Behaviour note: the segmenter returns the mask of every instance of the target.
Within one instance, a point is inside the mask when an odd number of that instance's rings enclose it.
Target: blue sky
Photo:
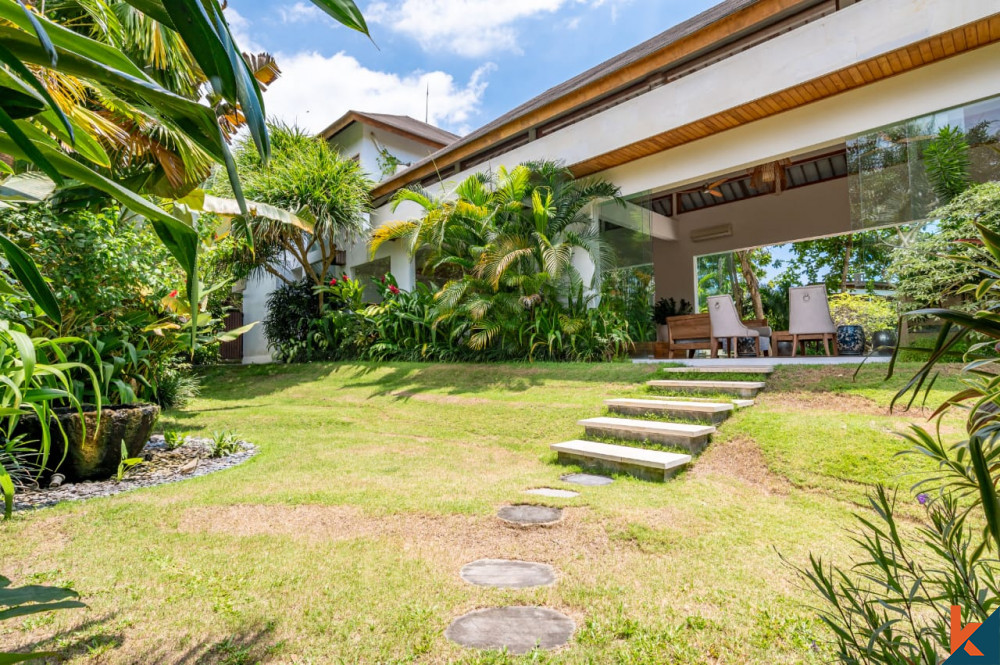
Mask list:
[[[423,119],[426,88],[430,86],[430,122],[458,133],[469,132],[549,88],[645,40],[715,4],[715,0],[364,0],[358,3],[369,23],[376,46],[368,39],[336,24],[305,0],[230,0],[227,13],[236,38],[243,50],[266,50],[275,55],[284,74],[265,95],[268,114],[317,132],[349,110],[406,114]]]

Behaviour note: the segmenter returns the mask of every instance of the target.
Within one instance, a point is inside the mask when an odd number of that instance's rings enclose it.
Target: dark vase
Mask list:
[[[740,357],[756,357],[757,353],[756,352],[755,338],[751,337],[742,337],[737,339],[737,355]]]
[[[864,352],[866,340],[864,330],[860,325],[847,325],[838,327],[837,336],[839,351],[840,355],[855,356],[861,356]]]
[[[791,357],[793,353],[793,345],[791,341],[779,341],[777,344],[777,355],[780,357]]]
[[[160,412],[160,407],[153,404],[103,405],[99,425],[97,421],[97,412],[93,405],[83,405],[83,428],[79,412],[71,407],[52,409],[59,423],[50,421],[49,428],[51,440],[47,476],[66,457],[58,469],[71,482],[109,478],[116,474],[122,455],[121,448],[123,441],[129,458],[139,456],[149,439],[150,434]],[[37,416],[31,414],[20,417],[13,435],[23,435],[28,442],[41,441],[41,427]],[[65,438],[60,430],[59,425],[65,430]]]
[[[873,353],[877,356],[891,356],[897,345],[898,341],[896,332],[892,330],[884,330],[875,333],[872,338]]]

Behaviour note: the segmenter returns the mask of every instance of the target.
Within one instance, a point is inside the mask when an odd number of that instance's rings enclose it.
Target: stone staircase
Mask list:
[[[664,397],[634,398],[612,398],[604,401],[608,411],[616,415],[590,418],[579,421],[587,437],[612,440],[616,443],[587,440],[574,440],[550,445],[560,462],[604,469],[654,480],[666,480],[685,466],[708,445],[717,428],[738,409],[753,407],[755,397],[767,386],[763,381],[678,380],[648,380],[647,385],[651,393],[664,392]],[[769,375],[774,367],[759,366],[747,367],[712,366],[695,368],[667,368],[666,372],[682,374],[689,372]],[[684,453],[661,449],[664,447],[683,450]],[[693,395],[710,395],[714,397],[690,397]],[[631,418],[615,416],[641,416]]]

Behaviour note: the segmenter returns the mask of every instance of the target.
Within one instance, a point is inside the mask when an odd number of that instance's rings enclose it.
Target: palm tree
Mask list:
[[[448,196],[435,198],[422,189],[403,189],[394,199],[394,209],[404,202],[417,203],[425,212],[419,220],[389,223],[374,231],[370,244],[372,255],[388,240],[403,239],[411,255],[426,252],[425,268],[434,272],[449,270],[451,278],[437,295],[441,318],[474,321],[468,343],[475,348],[485,348],[542,302],[557,302],[582,280],[573,265],[574,252],[585,252],[596,262],[611,262],[611,255],[587,211],[594,203],[619,196],[617,186],[599,179],[577,180],[565,166],[554,162],[532,162],[508,170],[502,167],[495,173],[477,173],[464,180]]]

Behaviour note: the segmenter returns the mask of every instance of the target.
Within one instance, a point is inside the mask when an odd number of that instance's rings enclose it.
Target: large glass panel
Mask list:
[[[353,267],[354,278],[360,281],[365,285],[364,298],[365,302],[374,303],[378,303],[382,301],[380,290],[372,280],[379,280],[391,271],[391,261],[390,257],[386,257]]]
[[[968,146],[969,175],[974,182],[982,182],[1000,179],[1000,104],[999,97],[913,119],[869,132],[849,141],[847,147],[853,229],[861,229],[926,221],[931,213],[939,204],[933,185],[933,178],[928,174],[926,154],[929,147],[941,142],[939,134],[945,127],[959,130]]]
[[[629,203],[609,202],[599,207],[596,217],[600,239],[608,250],[607,256],[596,265],[595,286],[599,285],[602,302],[626,315],[632,340],[638,342],[655,340],[655,331],[652,318],[652,310],[655,290],[652,261],[652,240],[650,234],[650,211],[645,207]]]

